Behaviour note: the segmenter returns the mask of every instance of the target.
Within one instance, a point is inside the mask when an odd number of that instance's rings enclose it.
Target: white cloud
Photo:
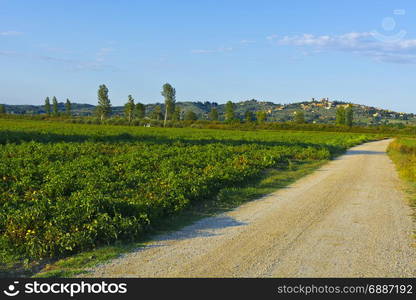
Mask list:
[[[2,31],[4,32],[0,32],[0,36],[15,36],[23,34],[22,32],[14,31]]]
[[[278,38],[278,35],[274,34],[271,35],[266,37],[266,39],[271,41]]]
[[[416,39],[411,39],[397,38],[386,36],[380,38],[380,34],[373,32],[353,32],[340,35],[318,35],[306,34],[300,35],[279,37],[275,35],[266,38],[279,45],[293,46],[307,48],[311,48],[315,51],[338,51],[347,52],[370,57],[377,61],[396,63],[416,63]]]

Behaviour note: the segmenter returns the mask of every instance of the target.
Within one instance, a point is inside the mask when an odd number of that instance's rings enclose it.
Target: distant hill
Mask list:
[[[333,123],[335,120],[335,112],[338,106],[347,106],[349,103],[337,101],[332,101],[327,98],[318,101],[314,99],[310,101],[300,102],[288,104],[278,104],[271,102],[258,101],[254,99],[235,103],[235,111],[238,117],[243,119],[246,111],[267,111],[267,121],[288,121],[292,120],[295,112],[300,110],[304,111],[306,120],[312,123]],[[396,123],[409,124],[416,124],[416,115],[412,113],[404,113],[363,105],[350,103],[353,105],[355,123],[363,125],[374,124],[392,124]],[[214,102],[189,102],[177,102],[176,105],[181,108],[182,112],[192,110],[197,114],[199,119],[208,119],[208,114],[213,107],[217,108],[221,119],[223,118],[225,108],[225,104],[218,104]],[[6,112],[12,114],[41,114],[46,113],[42,105],[6,105]],[[95,105],[74,103],[72,105],[72,114],[78,116],[90,116],[94,114],[95,109]],[[164,109],[163,103],[146,104],[146,114],[151,113],[158,104]],[[123,106],[114,106],[111,113],[115,116],[123,114]],[[59,103],[58,110],[62,112],[66,109],[64,103]]]

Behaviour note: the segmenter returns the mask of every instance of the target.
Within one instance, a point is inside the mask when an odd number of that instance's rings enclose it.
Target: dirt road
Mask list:
[[[202,220],[177,232],[158,237],[146,247],[95,268],[88,276],[107,277],[383,277],[395,277],[416,276],[416,254],[415,241],[412,237],[413,227],[411,211],[401,190],[399,180],[393,164],[385,153],[389,140],[383,140],[354,147],[343,156],[327,164],[312,174],[285,188],[263,198],[246,204],[230,212]]]

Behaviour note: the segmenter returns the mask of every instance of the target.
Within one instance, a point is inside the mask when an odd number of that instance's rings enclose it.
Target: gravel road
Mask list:
[[[261,199],[247,203],[232,211],[213,217],[203,219],[176,232],[157,237],[145,247],[94,268],[85,277],[416,277],[416,252],[415,241],[412,236],[415,227],[411,217],[412,212],[408,205],[394,166],[385,151],[390,139],[364,144],[350,149],[347,153],[293,184]]]

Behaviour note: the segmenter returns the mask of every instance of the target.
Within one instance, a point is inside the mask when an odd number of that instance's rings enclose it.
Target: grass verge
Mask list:
[[[395,164],[400,177],[405,183],[405,190],[409,198],[409,204],[415,210],[413,215],[416,219],[416,139],[408,138],[398,138],[392,142],[389,146],[388,151],[389,156]]]
[[[73,277],[80,274],[88,273],[88,269],[143,246],[155,235],[162,234],[181,229],[185,226],[189,225],[202,218],[209,217],[234,208],[246,202],[256,199],[273,192],[280,188],[285,187],[302,177],[310,173],[322,165],[327,161],[304,161],[302,162],[293,162],[287,167],[279,169],[270,169],[265,171],[257,178],[244,185],[221,190],[216,199],[195,203],[188,208],[177,215],[167,218],[154,224],[152,228],[144,238],[132,243],[121,243],[98,248],[94,250],[77,254],[60,260],[47,262],[40,262],[38,267],[26,271],[23,276],[31,276],[39,278],[54,277]]]

